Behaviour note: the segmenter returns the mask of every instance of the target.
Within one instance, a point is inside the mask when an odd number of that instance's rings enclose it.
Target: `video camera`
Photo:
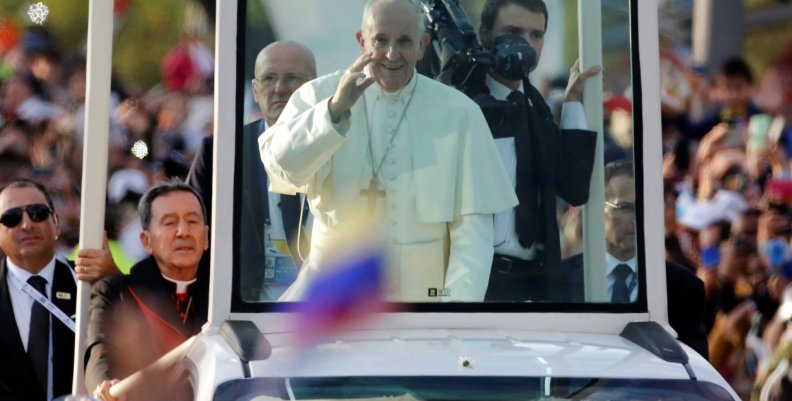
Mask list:
[[[417,66],[419,72],[458,89],[479,105],[493,135],[497,138],[513,135],[515,130],[516,113],[524,113],[512,103],[504,100],[497,100],[489,94],[484,78],[490,69],[509,80],[527,79],[530,72],[536,65],[536,54],[531,46],[519,35],[502,35],[495,38],[492,49],[485,49],[478,40],[474,29],[456,0],[418,0],[427,22],[427,27],[432,37],[431,48]]]
[[[427,22],[427,27],[432,37],[432,50],[425,57],[421,72],[449,85],[453,86],[473,97],[471,77],[482,76],[489,69],[510,80],[526,79],[529,73],[536,65],[536,54],[529,44],[519,35],[501,35],[496,38],[491,50],[485,49],[478,41],[475,31],[457,0],[420,0],[419,3]]]

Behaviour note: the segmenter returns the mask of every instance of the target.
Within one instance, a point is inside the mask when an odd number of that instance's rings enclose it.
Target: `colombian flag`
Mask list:
[[[388,309],[385,302],[386,282],[385,250],[380,246],[369,246],[331,262],[313,281],[306,291],[303,302],[297,303],[286,310],[294,313],[294,328],[297,344],[304,345],[312,343],[323,337],[337,333],[357,324],[374,313],[383,312]]]

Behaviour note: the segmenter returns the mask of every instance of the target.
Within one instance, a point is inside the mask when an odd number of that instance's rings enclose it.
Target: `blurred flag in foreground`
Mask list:
[[[298,345],[306,345],[326,336],[331,335],[352,327],[374,313],[387,311],[388,307],[385,302],[386,296],[386,255],[383,246],[368,246],[328,263],[309,285],[301,302],[286,307],[286,311],[293,312],[293,331],[296,336],[295,340]]]

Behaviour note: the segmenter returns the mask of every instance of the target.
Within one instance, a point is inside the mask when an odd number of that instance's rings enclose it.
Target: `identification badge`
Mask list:
[[[269,238],[265,245],[264,286],[287,286],[292,284],[296,278],[297,274],[297,269],[289,253],[289,249],[285,240],[273,240]]]
[[[56,291],[55,298],[65,300],[69,300],[72,298],[71,293],[67,292]]]

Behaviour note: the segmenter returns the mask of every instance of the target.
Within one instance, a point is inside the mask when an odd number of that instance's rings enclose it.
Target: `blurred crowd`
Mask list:
[[[744,399],[757,399],[764,383],[773,375],[777,391],[781,378],[788,374],[785,361],[789,359],[792,328],[787,327],[792,314],[792,258],[790,219],[792,215],[792,176],[789,171],[792,154],[792,87],[788,81],[792,75],[792,46],[787,46],[759,76],[755,74],[744,59],[737,57],[724,60],[714,76],[708,77],[686,63],[672,51],[664,50],[661,55],[663,142],[663,169],[667,258],[691,269],[704,281],[707,301],[704,323],[708,332],[710,361]]]
[[[661,53],[663,168],[667,258],[694,271],[705,284],[707,307],[704,323],[709,335],[709,360],[744,398],[757,397],[762,386],[792,354],[792,287],[792,164],[792,45],[787,47],[759,76],[739,57],[725,60],[715,74],[709,78],[666,48]],[[152,183],[171,177],[184,177],[203,137],[212,134],[212,53],[198,40],[185,35],[161,61],[162,83],[148,90],[115,80],[112,84],[106,226],[114,257],[122,270],[146,256],[138,238],[140,228],[136,208],[139,197]],[[70,255],[78,240],[86,79],[85,54],[64,54],[52,33],[38,26],[24,31],[16,42],[0,54],[0,184],[19,175],[45,182],[52,193],[61,224],[60,251]],[[608,141],[605,159],[620,159],[632,148],[630,99],[612,97],[606,103]],[[579,238],[580,224],[566,224],[562,215],[561,224],[569,238]],[[573,254],[580,245],[567,240],[565,253]]]
[[[169,50],[160,63],[161,83],[149,89],[113,79],[111,86],[109,133],[109,155],[106,222],[111,250],[123,271],[134,262],[146,256],[138,238],[140,230],[136,209],[138,197],[153,183],[169,177],[184,177],[202,138],[212,133],[213,73],[214,63],[211,50],[196,38],[185,35]],[[33,26],[20,33],[15,43],[6,43],[6,49],[0,49],[0,184],[15,176],[29,177],[47,184],[53,195],[62,226],[59,248],[66,255],[71,254],[78,240],[86,86],[86,59],[84,53],[65,54],[54,35],[44,27]]]

